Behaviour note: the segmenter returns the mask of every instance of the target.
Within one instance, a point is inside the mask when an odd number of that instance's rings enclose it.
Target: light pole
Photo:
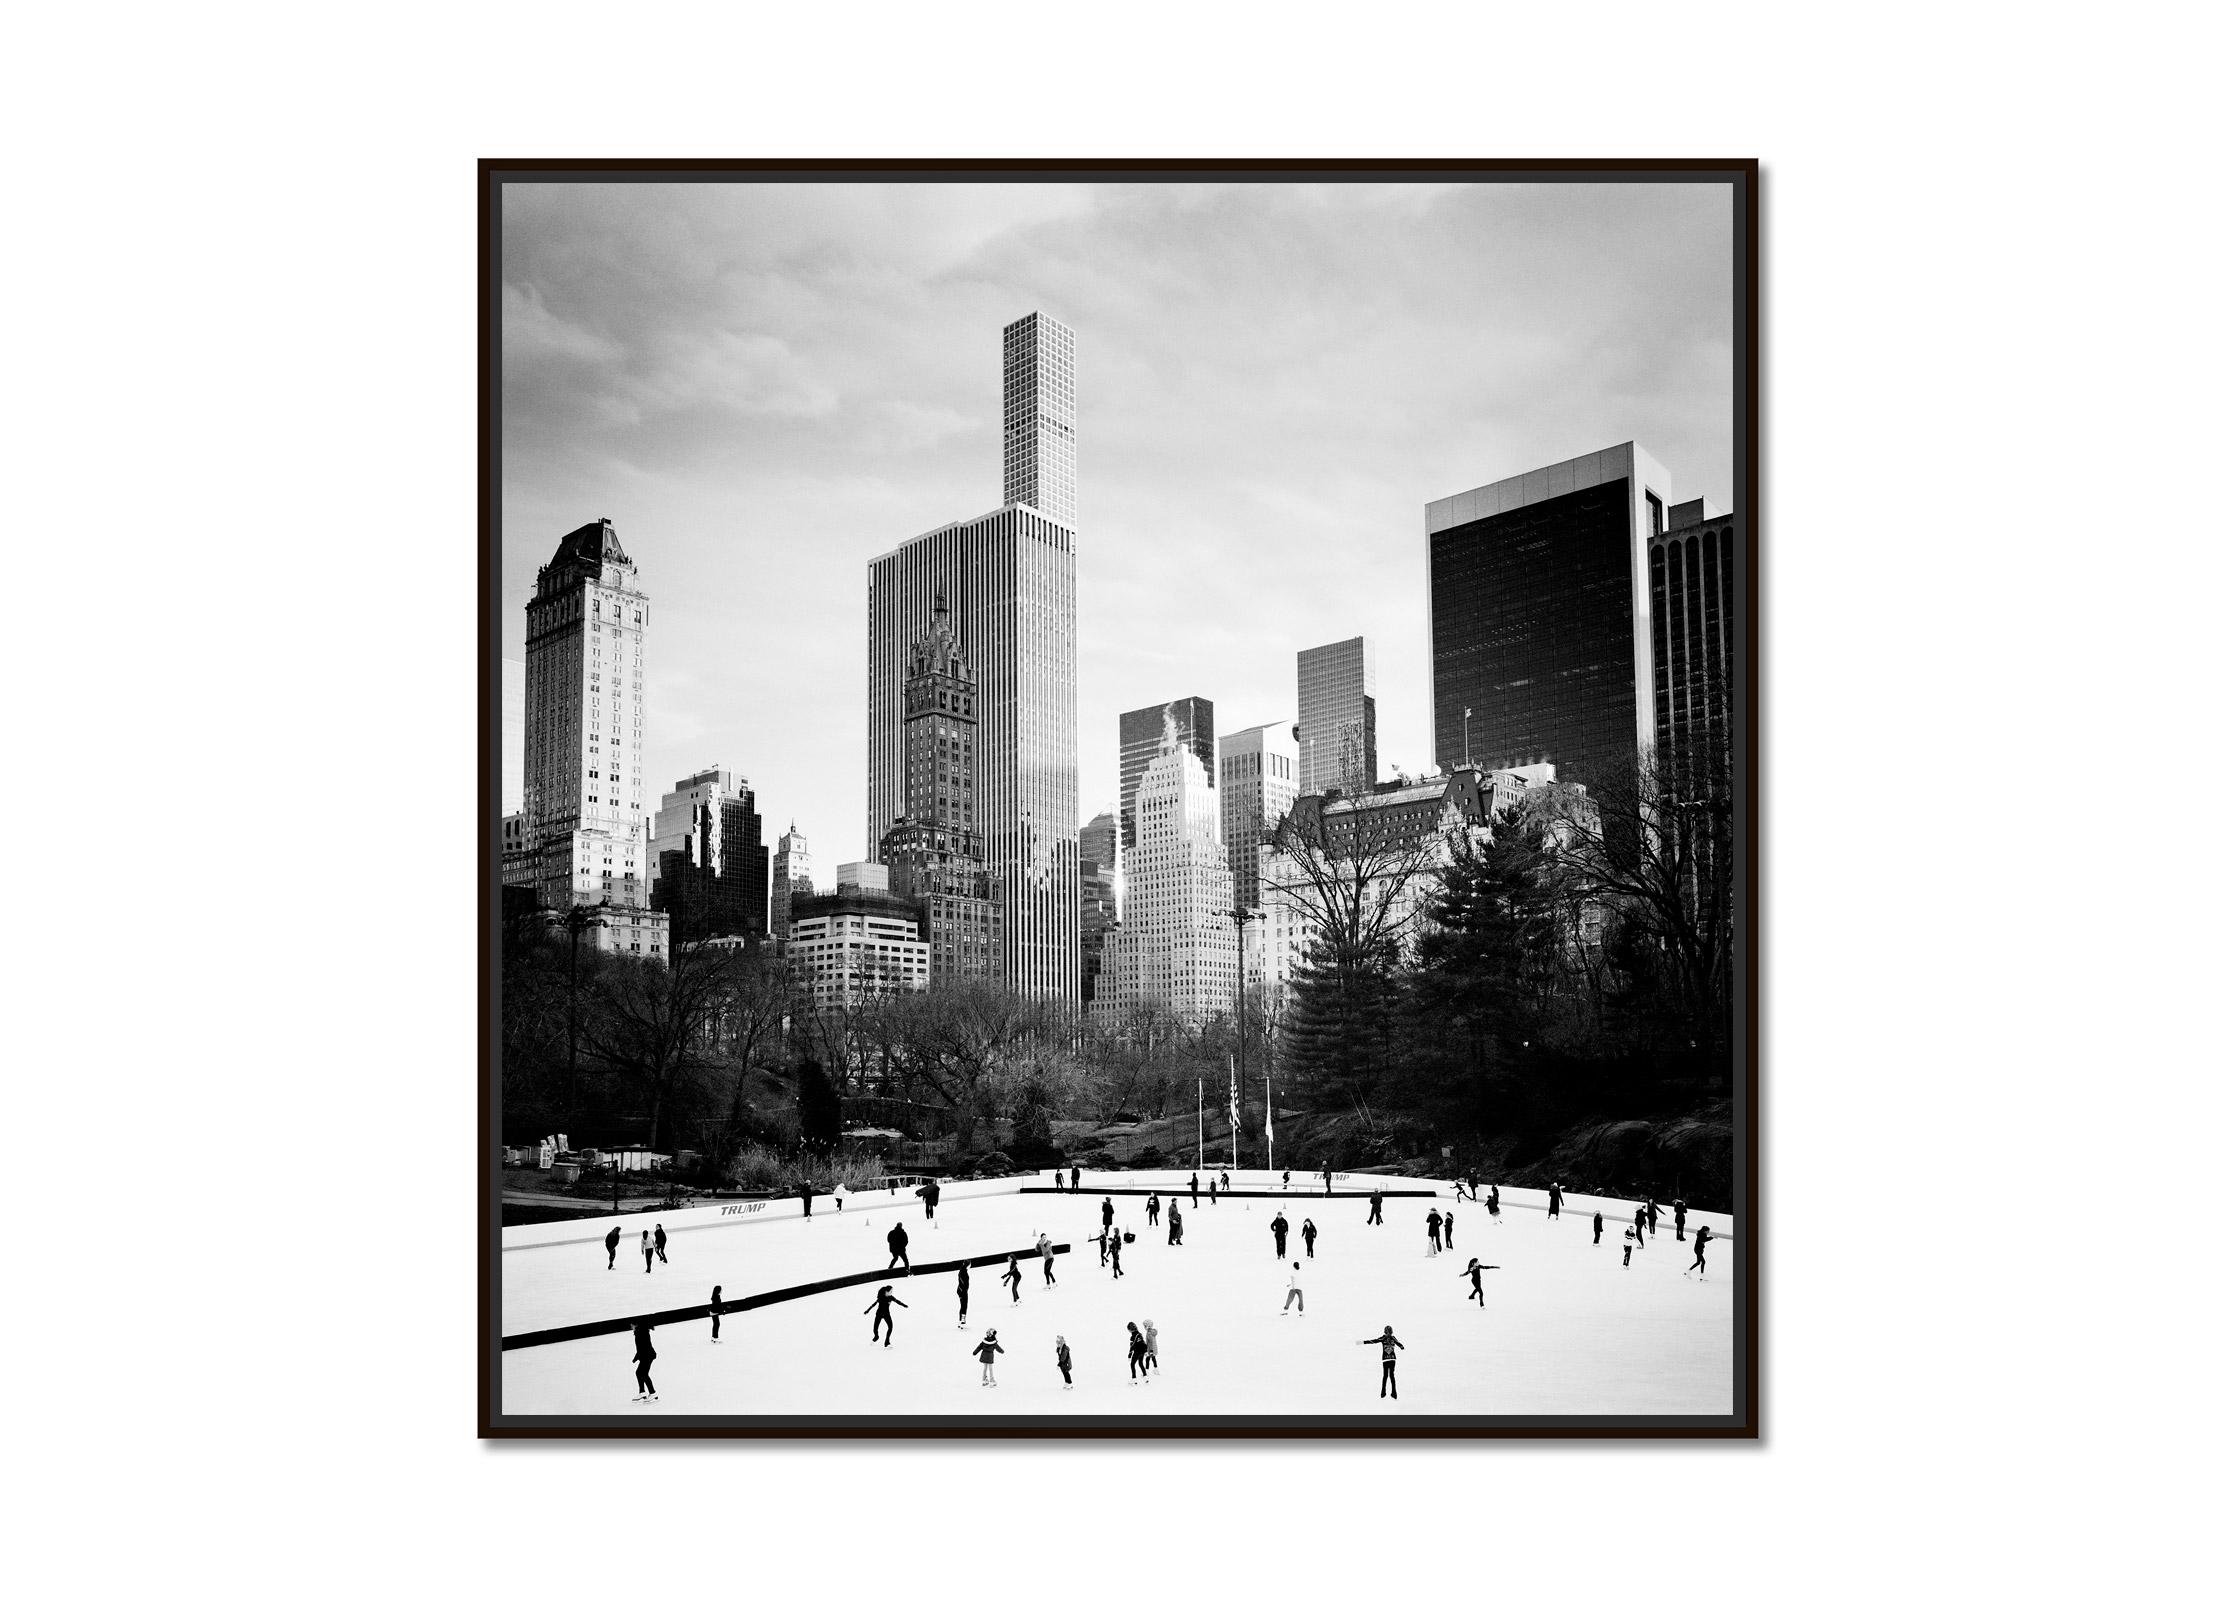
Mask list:
[[[1247,921],[1264,920],[1265,914],[1257,909],[1233,905],[1225,914],[1235,923],[1237,936],[1237,974],[1235,1016],[1238,1034],[1237,1073],[1239,1079],[1248,1081],[1245,1066],[1246,1026],[1244,1012],[1244,929]],[[1239,1129],[1232,1125],[1232,1167],[1239,1162]]]
[[[1472,708],[1465,706],[1462,713],[1463,723],[1463,753],[1462,766],[1466,768],[1470,766],[1470,752],[1469,743]]]

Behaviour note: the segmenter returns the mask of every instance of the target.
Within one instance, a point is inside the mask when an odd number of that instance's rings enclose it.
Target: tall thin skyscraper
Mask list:
[[[1666,531],[1651,537],[1649,552],[1657,754],[1668,781],[1693,782],[1696,763],[1722,760],[1730,737],[1731,691],[1735,620],[1738,598],[1733,513],[1707,513],[1705,502],[1701,498],[1669,507]]]
[[[1004,503],[1029,505],[1070,526],[1075,523],[1077,490],[1075,374],[1075,336],[1073,330],[1036,311],[1007,326],[1003,332]]]
[[[936,622],[936,603],[945,597],[960,656],[978,687],[979,730],[962,773],[975,807],[995,914],[995,978],[1016,992],[1079,1002],[1080,906],[1078,863],[1077,652],[1073,510],[1072,332],[1036,313],[1005,330],[1005,506],[916,537],[868,563],[867,847],[870,854],[906,812],[905,685],[909,650]],[[1011,420],[1021,414],[1037,420],[1017,438]]]
[[[567,534],[538,575],[536,593],[527,604],[524,794],[525,843],[535,857],[539,902],[554,911],[611,900],[615,905],[646,905],[646,823],[642,779],[644,654],[651,608],[610,521],[602,519]]]
[[[1254,908],[1261,904],[1260,846],[1291,808],[1299,793],[1298,747],[1286,724],[1270,723],[1220,737],[1218,747],[1222,837],[1239,907]]]
[[[1297,740],[1301,761],[1301,792],[1312,794],[1335,788],[1353,791],[1378,781],[1374,644],[1366,637],[1357,637],[1297,653]]]
[[[1488,770],[1551,762],[1562,781],[1585,782],[1628,762],[1655,738],[1649,544],[1663,526],[1670,476],[1648,453],[1627,442],[1428,503],[1425,508],[1434,754],[1449,771],[1464,761],[1466,707],[1468,759]]]
[[[1162,751],[1179,744],[1189,749],[1201,764],[1211,787],[1215,756],[1214,707],[1204,697],[1190,697],[1123,713],[1119,719],[1121,844],[1123,848],[1134,843],[1133,820],[1135,792],[1145,770]]]

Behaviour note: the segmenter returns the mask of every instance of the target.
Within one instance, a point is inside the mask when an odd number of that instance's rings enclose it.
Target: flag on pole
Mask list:
[[[1241,1113],[1234,1058],[1231,1060],[1231,1078],[1229,1102],[1229,1119],[1233,1134],[1241,1127]]]
[[[1273,1171],[1272,1140],[1273,1136],[1272,1125],[1272,1080],[1264,1078],[1264,1087],[1266,1095],[1266,1118],[1264,1128],[1264,1133],[1269,1154],[1269,1169]]]

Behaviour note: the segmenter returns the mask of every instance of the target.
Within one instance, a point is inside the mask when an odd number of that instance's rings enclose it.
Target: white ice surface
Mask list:
[[[1693,1254],[1664,1227],[1625,1269],[1620,1237],[1631,1203],[1574,1196],[1560,1220],[1546,1217],[1544,1193],[1505,1188],[1501,1223],[1448,1195],[1439,1204],[1456,1215],[1455,1251],[1426,1258],[1425,1200],[1388,1199],[1385,1226],[1369,1228],[1362,1197],[1235,1197],[1184,1211],[1185,1243],[1171,1248],[1138,1203],[1115,1197],[1116,1221],[1137,1233],[1117,1282],[1096,1263],[1101,1197],[1018,1194],[944,1202],[936,1229],[915,1208],[798,1216],[671,1234],[668,1264],[645,1274],[628,1216],[624,1253],[610,1273],[598,1242],[504,1251],[502,1325],[511,1332],[705,1303],[717,1283],[728,1298],[884,1266],[886,1229],[903,1220],[915,1262],[1030,1248],[1038,1229],[1074,1246],[1045,1290],[1037,1258],[1023,1252],[1021,1302],[1013,1306],[994,1266],[973,1269],[970,1317],[959,1330],[952,1272],[893,1280],[903,1302],[891,1347],[870,1344],[869,1284],[725,1316],[720,1346],[699,1321],[655,1328],[657,1404],[635,1403],[631,1338],[624,1333],[516,1350],[502,1357],[503,1408],[508,1414],[771,1417],[860,1413],[993,1419],[1008,1413],[1144,1419],[1164,1416],[1281,1414],[1726,1415],[1731,1410],[1733,1258],[1728,1238],[1711,1241],[1709,1282],[1684,1270]],[[1293,1224],[1291,1256],[1302,1257],[1297,1226],[1311,1216],[1319,1229],[1316,1258],[1301,1268],[1308,1315],[1281,1315],[1288,1267],[1275,1259],[1269,1225],[1280,1203]],[[1161,1368],[1152,1383],[1126,1382],[1127,1321],[1159,1325]],[[1379,1353],[1362,1343],[1390,1323],[1401,1341],[1398,1402],[1378,1399]],[[1005,1351],[988,1390],[970,1350],[992,1325]],[[1469,1301],[1463,1266],[1473,1254],[1485,1260],[1486,1308]],[[1074,1392],[1063,1391],[1053,1353],[1061,1331],[1074,1351]],[[1589,1215],[1600,1206],[1607,1226],[1600,1248],[1590,1245]],[[1720,1234],[1732,1232],[1728,1217],[1690,1213]]]

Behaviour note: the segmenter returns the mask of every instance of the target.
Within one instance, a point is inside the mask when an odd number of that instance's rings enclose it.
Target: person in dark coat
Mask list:
[[[723,1311],[722,1292],[721,1286],[717,1284],[712,1291],[710,1305],[711,1333],[711,1342],[720,1342],[720,1324]]]
[[[1332,1193],[1333,1173],[1327,1161],[1322,1171],[1322,1177],[1325,1187],[1326,1198]]]
[[[970,1289],[968,1264],[960,1263],[956,1288],[959,1307],[958,1325],[961,1329],[965,1324],[968,1307]]]
[[[1433,1257],[1440,1252],[1440,1216],[1435,1207],[1427,1214],[1428,1242],[1426,1254]]]
[[[1443,1221],[1443,1234],[1445,1248],[1449,1250],[1453,1248],[1454,1215],[1451,1211],[1444,1214]]]
[[[1379,1188],[1372,1191],[1370,1198],[1370,1209],[1366,1222],[1371,1225],[1383,1226],[1383,1191]]]
[[[1129,1381],[1132,1386],[1148,1376],[1145,1363],[1147,1347],[1140,1331],[1134,1321],[1127,1324],[1129,1339],[1128,1349]]]
[[[1662,1210],[1661,1206],[1652,1199],[1648,1202],[1646,1210],[1649,1236],[1655,1236],[1661,1216]]]
[[[1688,1208],[1684,1200],[1676,1200],[1674,1210],[1674,1219],[1676,1235],[1686,1238],[1686,1218]]]
[[[994,1357],[1004,1349],[997,1341],[997,1330],[990,1328],[984,1338],[975,1348],[974,1353],[983,1365],[982,1386],[997,1386],[993,1374]]]
[[[1103,1227],[1109,1231],[1113,1224],[1115,1212],[1111,1197],[1107,1196],[1103,1199],[1101,1207],[1101,1218]]]
[[[1228,1172],[1224,1172],[1221,1176],[1221,1185],[1224,1190],[1229,1190],[1233,1189],[1232,1174]]]
[[[1604,1229],[1604,1220],[1601,1213],[1598,1211],[1593,1214],[1592,1223],[1592,1243],[1598,1248]]]
[[[1270,1225],[1274,1238],[1275,1257],[1280,1260],[1286,1258],[1289,1227],[1288,1220],[1280,1212]]]
[[[805,1221],[810,1218],[813,1201],[813,1192],[809,1184],[804,1180],[797,1184],[796,1189],[803,1208],[802,1214]]]
[[[1548,1215],[1552,1218],[1560,1215],[1562,1207],[1562,1196],[1559,1183],[1551,1182],[1548,1188],[1549,1204]]]
[[[1189,1180],[1189,1191],[1194,1210],[1199,1207],[1199,1192],[1200,1184],[1199,1175],[1194,1171]]]
[[[651,1323],[641,1319],[633,1325],[634,1355],[638,1391],[633,1400],[651,1400],[659,1398],[650,1376],[650,1368],[657,1355],[651,1339]]]
[[[1106,1265],[1108,1261],[1111,1231],[1108,1227],[1101,1230],[1094,1240],[1097,1244],[1099,1249],[1099,1261],[1100,1267]]]
[[[1183,1226],[1178,1203],[1170,1198],[1168,1213],[1168,1243],[1173,1246],[1182,1244]]]
[[[935,1209],[939,1202],[940,1191],[937,1180],[930,1179],[917,1191],[924,1203],[926,1220],[937,1223]]]
[[[1147,1197],[1146,1203],[1147,1219],[1147,1228],[1156,1226],[1159,1216],[1159,1207],[1156,1192]]]
[[[891,1309],[898,1306],[907,1309],[907,1303],[896,1298],[891,1285],[880,1285],[874,1303],[866,1309],[866,1314],[873,1314],[872,1333],[872,1342],[881,1343],[880,1331],[883,1323],[886,1331],[885,1345],[890,1346],[894,1326]]]
[[[1071,1385],[1072,1358],[1070,1350],[1063,1334],[1059,1333],[1056,1337],[1056,1361],[1066,1389],[1070,1390]]]
[[[1076,1164],[1071,1170],[1071,1186],[1073,1191],[1078,1193],[1081,1185],[1082,1169]]]
[[[664,1226],[657,1222],[653,1235],[654,1246],[658,1258],[663,1264],[667,1264],[666,1253],[666,1235]]]
[[[1500,1197],[1498,1185],[1489,1183],[1487,1197],[1487,1207],[1490,1215],[1496,1222],[1500,1221]]]
[[[1124,1275],[1121,1264],[1121,1255],[1123,1236],[1119,1229],[1113,1229],[1109,1237],[1109,1263],[1112,1277],[1116,1279]]]
[[[1042,1261],[1043,1280],[1046,1287],[1054,1285],[1054,1249],[1045,1232],[1038,1235],[1037,1249]]]
[[[1382,1346],[1382,1378],[1378,1397],[1383,1398],[1388,1389],[1393,1399],[1398,1400],[1396,1374],[1396,1353],[1406,1346],[1396,1338],[1390,1325],[1386,1325],[1381,1335],[1363,1340],[1362,1344],[1377,1344]]]
[[[1310,1259],[1314,1257],[1314,1245],[1318,1230],[1310,1217],[1304,1220],[1300,1231],[1306,1257]]]
[[[1700,1271],[1706,1281],[1708,1275],[1704,1252],[1711,1237],[1711,1232],[1708,1227],[1700,1225],[1694,1240],[1694,1258],[1689,1267],[1684,1268],[1684,1275],[1689,1271]]]
[[[999,1280],[1009,1286],[1013,1303],[1017,1304],[1019,1300],[1019,1285],[1024,1280],[1018,1264],[1015,1252],[1008,1259],[1006,1271]]]
[[[890,1249],[890,1258],[887,1267],[891,1269],[899,1265],[904,1272],[910,1271],[908,1255],[909,1236],[902,1224],[898,1221],[885,1237]]]
[[[1472,1293],[1465,1299],[1475,1299],[1483,1309],[1485,1305],[1481,1274],[1484,1269],[1477,1258],[1472,1258],[1462,1275],[1471,1279]],[[1498,1265],[1491,1270],[1499,1270]]]
[[[607,1265],[608,1270],[613,1270],[621,1236],[621,1230],[618,1225],[610,1229],[604,1239],[608,1258]]]

